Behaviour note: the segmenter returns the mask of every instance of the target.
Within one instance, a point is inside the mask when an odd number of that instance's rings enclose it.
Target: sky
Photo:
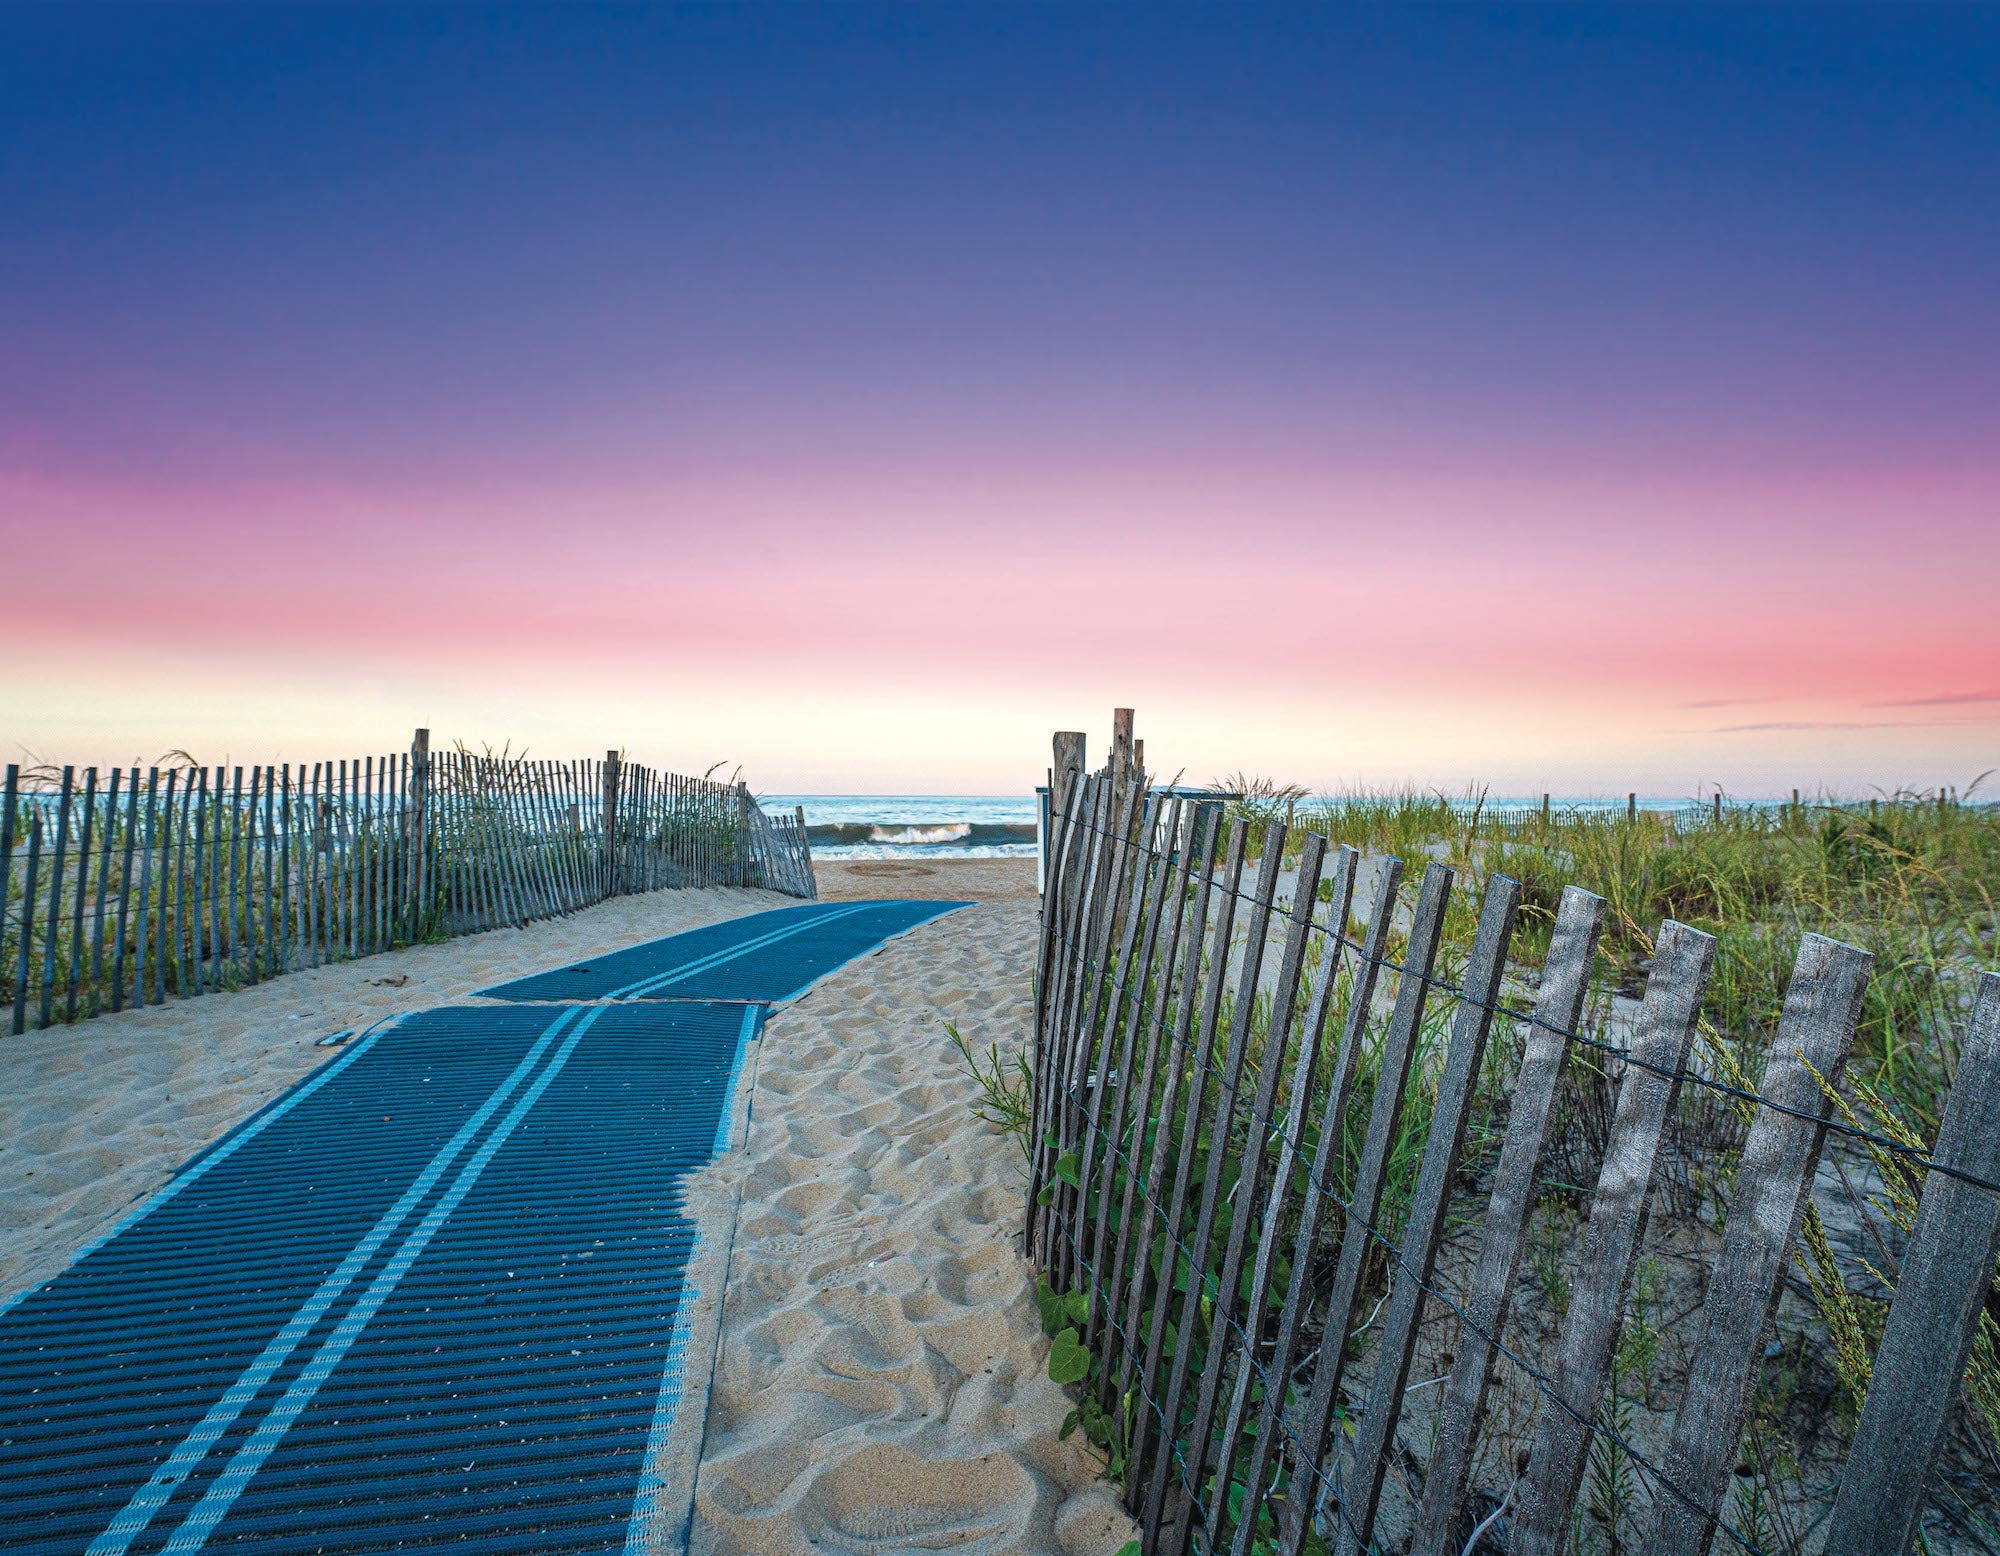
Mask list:
[[[1134,705],[1153,768],[1199,782],[1241,769],[1314,785],[1681,795],[1963,784],[2000,762],[2000,18],[1994,7],[548,7],[0,7],[0,759],[118,763],[183,748],[208,761],[307,760],[455,740],[701,771],[723,761],[765,792],[1018,792],[1040,779],[1055,728],[1086,729],[1100,754],[1113,705]]]

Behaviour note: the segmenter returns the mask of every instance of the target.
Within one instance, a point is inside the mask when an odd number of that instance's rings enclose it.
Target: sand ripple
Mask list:
[[[1070,1400],[1046,1375],[1047,1348],[1036,1321],[1031,1270],[1016,1249],[1024,1181],[1016,1145],[970,1115],[974,1090],[942,1035],[948,1018],[975,1044],[1019,1045],[1028,1032],[1034,909],[1019,902],[985,903],[923,928],[835,975],[766,1027],[747,1151],[722,1165],[741,1179],[742,1196],[696,1498],[692,1551],[780,1553],[881,1551],[1026,1552],[1110,1556],[1132,1533],[1082,1440],[1056,1437]]]

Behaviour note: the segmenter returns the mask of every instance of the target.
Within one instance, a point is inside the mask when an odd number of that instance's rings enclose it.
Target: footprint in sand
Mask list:
[[[1026,989],[1036,946],[1032,903],[988,903],[937,922],[836,974],[765,1027],[753,1127],[745,1147],[745,1199],[731,1271],[689,1552],[702,1556],[949,1551],[974,1556],[1113,1556],[1133,1532],[1082,1437],[1058,1435],[1071,1401],[1048,1377],[1030,1270],[1016,1248],[1025,1182],[1017,1143],[971,1114],[978,1093],[943,1034],[948,1019],[978,1051],[997,1041],[1005,1052],[1025,1042],[1033,1013]]]

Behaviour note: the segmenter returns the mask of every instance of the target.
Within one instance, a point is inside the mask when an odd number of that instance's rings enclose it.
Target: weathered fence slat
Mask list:
[[[4,948],[8,911],[11,900],[10,892],[19,808],[19,765],[10,763],[5,766],[4,779],[0,779],[0,948]],[[28,915],[24,906],[21,931],[25,941],[27,930]]]
[[[1150,1301],[1164,1302],[1171,1289],[1172,1264],[1163,1247],[1157,1269],[1153,1259],[1166,1167],[1172,1154],[1172,1121],[1190,1068],[1187,1062],[1219,841],[1219,829],[1205,825],[1183,842],[1183,869],[1177,888],[1172,944],[1177,958],[1184,943],[1188,948],[1181,969],[1180,993],[1173,1004],[1173,1028],[1167,1032],[1163,1015],[1157,1024],[1156,1049],[1165,1051],[1166,1066],[1160,1087],[1153,1146],[1146,1162],[1143,1193],[1124,1311],[1123,1333],[1128,1337],[1139,1333]],[[1142,1359],[1128,1339],[1121,1362],[1118,1389],[1120,1399],[1130,1395]],[[1132,1462],[1138,1464],[1145,1439],[1153,1424],[1149,1411],[1141,1407],[1134,1422]],[[1164,1326],[1150,1325],[1143,1365],[1150,1370],[1157,1365],[1158,1338]],[[1191,874],[1198,882],[1191,902],[1183,902]],[[1163,977],[1163,986],[1175,968],[1170,965]],[[1154,1282],[1164,1277],[1165,1285],[1156,1288]]]
[[[1163,864],[1156,870],[1151,852],[1140,846],[1132,848],[1139,867],[1130,873],[1132,897],[1108,1003],[1100,1073],[1092,1092],[1092,1117],[1086,1133],[1081,1169],[1086,1201],[1101,1138],[1108,1143],[1089,1232],[1091,1248],[1085,1267],[1086,1316],[1083,1337],[1086,1349],[1095,1345],[1100,1325],[1106,1277],[1111,1194],[1119,1175],[1113,1164],[1122,1156],[1124,1125],[1139,1023],[1130,1003],[1143,995],[1146,973],[1140,962],[1156,946],[1160,904],[1170,873]],[[1139,833],[1141,843],[1153,833],[1160,801],[1149,797],[1144,806]],[[1108,1094],[1110,1108],[1108,1120],[1103,1105]]]
[[[1336,1006],[1340,972],[1345,962],[1345,934],[1359,860],[1357,851],[1343,844],[1336,851],[1328,923],[1331,927],[1309,997],[1292,1070],[1286,1110],[1278,1132],[1278,1151],[1258,1221],[1259,1235],[1244,1307],[1246,1315],[1245,1361],[1237,1369],[1216,1450],[1215,1485],[1231,1485],[1235,1454],[1250,1414],[1252,1379],[1262,1376],[1267,1391],[1282,1375],[1249,1364],[1259,1346],[1284,1244],[1278,1235],[1299,1174],[1299,1153],[1326,1031]],[[1257,1522],[1253,1515],[1239,1520],[1231,1544],[1249,1544]],[[1318,1198],[1310,1179],[1297,1190],[1302,1212],[1306,1200]],[[1251,1485],[1259,1483],[1266,1462],[1253,1457]],[[1263,1062],[1276,1066],[1284,1053],[1281,1045]]]
[[[1030,1102],[1030,1173],[1026,1200],[1027,1248],[1033,1253],[1045,1113],[1048,1096],[1043,1050],[1049,1038],[1055,985],[1072,960],[1061,950],[1061,937],[1066,931],[1067,863],[1076,814],[1083,798],[1084,776],[1079,772],[1071,774],[1054,802],[1045,889],[1040,902],[1040,927],[1035,988],[1034,1058]]]
[[[1149,1122],[1159,1119],[1151,1132],[1156,1156],[1170,1120],[1154,1113],[1162,1042],[1166,1035],[1166,992],[1177,964],[1193,851],[1184,845],[1160,862],[1158,893],[1151,904],[1140,975],[1132,982],[1126,1019],[1136,1027],[1143,1025],[1147,1037],[1130,1111],[1121,1115],[1120,1128],[1128,1116],[1134,1133],[1124,1156],[1124,1185],[1117,1216],[1118,1236],[1112,1251],[1109,1278],[1101,1294],[1107,1323],[1112,1322],[1111,1308],[1127,1299],[1135,1205],[1144,1169]],[[1110,1366],[1100,1369],[1099,1404],[1107,1412],[1116,1408],[1124,1385]],[[1186,814],[1182,800],[1174,800],[1167,825],[1170,837],[1181,838]],[[1095,1306],[1100,1294],[1093,1290],[1092,1322],[1098,1321]],[[1147,1251],[1142,1244],[1140,1258],[1143,1265]],[[1149,1004],[1148,989],[1158,990]],[[1135,1319],[1127,1319],[1127,1334]]]
[[[1103,1018],[1089,1021],[1097,1046],[1086,1059],[1083,1092],[1078,1094],[1081,1129],[1079,1174],[1089,1182],[1106,1125],[1106,1100],[1122,1096],[1125,1068],[1117,1051],[1132,963],[1136,955],[1150,873],[1150,858],[1133,841],[1149,826],[1156,801],[1148,798],[1136,823],[1129,811],[1118,841],[1113,890],[1115,894],[1113,934],[1118,946],[1099,967],[1092,1003],[1102,1000]],[[1077,1247],[1079,1286],[1091,1286],[1094,1277],[1088,1267],[1100,1251],[1085,1256],[1084,1247],[1101,1221],[1092,1215],[1088,1196],[1080,1196]],[[1107,1167],[1106,1180],[1115,1175]]]
[[[1909,1551],[1916,1537],[1929,1470],[1960,1397],[1962,1377],[1982,1318],[2000,1250],[2000,1197],[1960,1178],[1935,1170],[1928,1174],[1829,1529],[1825,1556],[1888,1556]],[[1984,972],[1980,980],[1932,1157],[1938,1164],[1989,1182],[2000,1179],[2000,973]]]
[[[1798,952],[1774,1046],[1759,1089],[1769,1105],[1759,1105],[1740,1158],[1729,1210],[1725,1241],[1703,1296],[1703,1332],[1693,1355],[1662,1474],[1682,1495],[1655,1495],[1648,1556],[1703,1556],[1716,1533],[1715,1518],[1734,1467],[1761,1348],[1803,1220],[1825,1130],[1833,1104],[1820,1083],[1837,1084],[1854,1035],[1874,958],[1865,951],[1808,933]]]
[[[59,929],[62,918],[62,895],[74,784],[74,768],[66,765],[62,770],[61,783],[50,871],[41,980],[39,1023],[43,1028],[51,1024]]]
[[[1186,1095],[1183,1126],[1176,1153],[1173,1185],[1163,1223],[1157,1307],[1163,1311],[1171,1302],[1198,1143],[1202,1109],[1213,1061],[1247,841],[1247,829],[1240,818],[1231,826],[1212,923],[1207,926],[1207,975],[1200,1010],[1184,1068]],[[1173,1412],[1162,1408],[1156,1418],[1152,1410],[1140,1414],[1130,1458],[1135,1467],[1158,1427],[1140,1508],[1148,1539],[1155,1539],[1165,1498],[1168,1463],[1176,1457],[1178,1420]],[[1139,1388],[1143,1399],[1157,1401],[1167,1325],[1161,1310],[1152,1326]],[[1193,985],[1203,971],[1202,941],[1198,938],[1189,958],[1189,981],[1182,994],[1192,1009]]]
[[[1344,1556],[1352,1556],[1371,1542],[1382,1481],[1393,1446],[1426,1290],[1432,1278],[1448,1207],[1448,1194],[1460,1160],[1464,1132],[1485,1052],[1493,1005],[1498,996],[1520,901],[1520,883],[1497,873],[1489,879],[1479,924],[1457,1002],[1450,1041],[1398,1257],[1393,1260],[1392,1285],[1369,1397],[1354,1446],[1352,1489],[1345,1494],[1350,1505],[1335,1548]]]
[[[1211,1118],[1210,1135],[1193,1232],[1181,1249],[1171,1239],[1165,1255],[1173,1269],[1185,1258],[1188,1272],[1177,1325],[1179,1338],[1161,1407],[1166,1422],[1177,1423],[1189,1387],[1195,1329],[1209,1282],[1207,1260],[1221,1193],[1221,1168],[1231,1142],[1250,1043],[1256,999],[1278,874],[1282,866],[1282,847],[1266,845],[1250,900],[1236,998],[1219,1076],[1217,1110]],[[1156,1457],[1144,1524],[1147,1539],[1156,1541],[1169,1504],[1166,1481],[1169,1454]],[[1183,1497],[1200,1490],[1200,1445],[1197,1441],[1195,1462],[1181,1467]],[[1218,993],[1228,980],[1231,941],[1225,937],[1217,954],[1214,986]],[[1225,1311],[1219,1292],[1213,1305],[1207,1338],[1212,1352]],[[1233,837],[1232,850],[1240,852],[1242,843]],[[1181,1225],[1177,1216],[1170,1220],[1170,1230]]]
[[[1086,977],[1077,984],[1072,1068],[1063,1092],[1059,1134],[1065,1156],[1082,1161],[1095,1120],[1095,1108],[1085,1098],[1100,1099],[1111,1064],[1108,1028],[1094,1016],[1106,996],[1115,937],[1126,914],[1121,912],[1134,851],[1132,840],[1139,803],[1138,791],[1129,785],[1113,796],[1112,829],[1104,861],[1102,930]],[[1067,1291],[1081,1288],[1085,1280],[1086,1200],[1081,1184],[1088,1173],[1079,1168],[1077,1183],[1063,1178],[1057,1184],[1058,1209],[1069,1229],[1062,1286]]]
[[[145,839],[140,855],[140,878],[136,902],[137,931],[134,938],[133,1006],[142,1007],[146,1004],[147,949],[149,945],[157,946],[155,932],[148,927],[151,920],[151,898],[154,887],[152,876],[156,820],[158,815],[159,771],[155,766],[148,769],[147,800],[145,808]]]
[[[1051,975],[1038,995],[1036,1086],[1031,1101],[1033,1123],[1028,1191],[1028,1216],[1032,1229],[1031,1242],[1049,1268],[1053,1268],[1056,1250],[1050,1241],[1054,1225],[1052,1204],[1054,1167],[1059,1155],[1055,1132],[1058,1078],[1066,1069],[1061,1046],[1070,980],[1079,975],[1079,958],[1068,948],[1067,937],[1073,934],[1079,911],[1080,875],[1078,855],[1088,854],[1093,841],[1084,824],[1096,798],[1096,782],[1079,775],[1069,798],[1070,810],[1063,820],[1068,843],[1056,896],[1043,907],[1050,940],[1064,940],[1063,954],[1051,960]]]
[[[279,897],[276,919],[284,949],[281,955],[280,970],[291,970],[300,941],[295,932],[292,915],[296,824],[291,766],[288,762],[281,767],[280,835],[278,883]]]
[[[1299,1493],[1301,1478],[1320,1482],[1330,1446],[1346,1358],[1346,1347],[1361,1296],[1361,1282],[1370,1242],[1387,1235],[1376,1227],[1394,1137],[1406,1098],[1409,1070],[1423,1018],[1454,872],[1435,862],[1426,869],[1412,923],[1392,1014],[1383,1041],[1378,1078],[1350,1205],[1346,1213],[1336,1271],[1324,1313],[1325,1342],[1305,1415],[1305,1426],[1290,1495],[1284,1504],[1280,1543],[1284,1556],[1297,1556],[1304,1543],[1313,1510]]]
[[[71,911],[65,987],[65,1022],[76,1020],[77,1001],[83,963],[83,929],[93,847],[93,826],[96,815],[98,770],[93,766],[85,769],[82,813],[79,825],[78,862],[77,876]]]
[[[1043,1181],[1050,1198],[1048,1227],[1067,1229],[1061,1168],[1072,1143],[1069,1133],[1070,1100],[1080,1079],[1074,1047],[1081,1022],[1080,1013],[1095,964],[1090,948],[1079,941],[1067,962],[1068,972],[1054,1024],[1054,1058],[1045,1149],[1046,1163]],[[1081,841],[1085,856],[1074,884],[1075,898],[1072,909],[1077,935],[1082,936],[1092,928],[1092,900],[1102,889],[1102,872],[1108,865],[1113,833],[1109,804],[1112,794],[1108,778],[1095,778],[1087,795]],[[1068,1261],[1068,1244],[1057,1244],[1050,1249],[1051,1268],[1060,1275]]]
[[[1394,922],[1403,876],[1402,861],[1388,856],[1381,863],[1336,1049],[1329,1067],[1315,1153],[1301,1203],[1295,1249],[1312,1249],[1318,1245],[1319,1226],[1334,1203],[1329,1184],[1334,1155],[1355,1081],[1378,976]],[[1290,1380],[1296,1362],[1312,1267],[1311,1258],[1294,1258],[1268,1373],[1275,1380]],[[1287,1406],[1285,1386],[1265,1393],[1244,1476],[1250,1505],[1258,1504],[1281,1448],[1278,1423]],[[1231,1548],[1235,1556],[1249,1556],[1256,1522],[1251,1516],[1240,1522]],[[1343,941],[1346,937],[1346,903],[1332,923]],[[1329,998],[1332,992],[1337,967],[1329,971]],[[1287,1501],[1297,1496],[1295,1477]]]
[[[186,960],[184,928],[185,904],[186,839],[188,809],[187,797],[192,791],[193,772],[188,772],[188,785],[180,787],[180,769],[168,768],[166,776],[163,835],[162,881],[168,904],[167,950],[156,966],[156,1003],[164,1003],[166,995],[165,974],[171,969],[176,997],[186,994],[192,986]],[[177,789],[181,803],[176,810]]]
[[[183,812],[185,821],[181,866],[184,877],[183,925],[186,933],[187,973],[189,988],[179,992],[199,994],[207,991],[204,961],[205,941],[207,836],[210,819],[207,768],[190,769],[183,791]]]
[[[1447,1556],[1446,1541],[1463,1500],[1473,1452],[1497,1358],[1495,1343],[1505,1324],[1522,1257],[1536,1180],[1553,1117],[1556,1092],[1586,996],[1606,906],[1604,899],[1571,886],[1563,893],[1518,1072],[1509,1099],[1510,1114],[1490,1193],[1478,1258],[1453,1349],[1453,1359],[1417,1517],[1412,1556]]]
[[[112,782],[104,794],[104,840],[98,864],[98,895],[90,908],[90,1014],[95,1017],[104,1007],[104,912],[110,901],[110,881],[112,877],[112,853],[118,841],[118,792],[125,768],[112,768]],[[124,884],[120,883],[120,897],[124,892]]]
[[[1190,1549],[1197,1521],[1205,1523],[1211,1544],[1216,1532],[1215,1509],[1202,1510],[1195,1493],[1204,1481],[1226,1359],[1235,1355],[1244,1374],[1253,1366],[1263,1319],[1261,1303],[1247,1308],[1240,1322],[1241,1346],[1231,1341],[1227,1331],[1239,1327],[1236,1312],[1251,1219],[1262,1191],[1269,1150],[1268,1134],[1284,1066],[1315,908],[1325,845],[1322,836],[1305,833],[1295,875],[1279,969],[1270,989],[1266,1033],[1258,1058],[1258,1082],[1250,1107],[1238,1178],[1232,1189],[1230,1225],[1208,1330],[1208,1343],[1191,1432],[1194,1489],[1184,1486],[1178,1518],[1183,1551]],[[1257,999],[1265,924],[1254,925],[1238,998],[1238,1022],[1246,1061]],[[1259,880],[1259,895],[1266,900],[1275,893],[1275,871],[1282,868],[1286,832],[1274,824],[1263,841],[1267,872]],[[1208,1243],[1198,1235],[1194,1248],[1205,1269]],[[1216,1480],[1226,1488],[1226,1474]]]
[[[41,813],[38,806],[30,815],[28,854],[24,874],[24,891],[22,899],[22,918],[15,977],[15,997],[12,1015],[12,1031],[19,1035],[25,1028],[30,969],[30,956],[33,937],[33,906],[36,900],[43,831]]]
[[[1545,1397],[1537,1410],[1528,1469],[1522,1481],[1512,1540],[1517,1556],[1558,1556],[1567,1537],[1571,1509],[1585,1468],[1585,1452],[1604,1393],[1645,1226],[1653,1168],[1689,1052],[1716,949],[1713,938],[1669,920],[1660,933],[1626,1073],[1620,1083],[1610,1136],[1581,1241],[1582,1259],[1560,1335],[1553,1398]]]

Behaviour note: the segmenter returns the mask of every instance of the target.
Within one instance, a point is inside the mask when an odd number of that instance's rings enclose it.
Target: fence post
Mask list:
[[[1715,823],[1719,825],[1722,820],[1722,813],[1723,797],[1719,789],[1713,797],[1713,815]]]
[[[750,886],[750,842],[752,835],[751,815],[753,802],[746,782],[739,782],[736,795],[737,805],[736,851],[737,885],[744,887]]]
[[[1082,771],[1085,763],[1086,737],[1082,732],[1058,731],[1053,735],[1054,779],[1053,794],[1062,794],[1067,772]]]
[[[4,925],[15,842],[19,787],[19,764],[7,764],[4,775],[4,788],[0,788],[0,925]],[[26,930],[24,915],[24,935]]]
[[[1636,793],[1628,793],[1628,799],[1627,816],[1628,822],[1636,822],[1637,811],[1636,800]]]
[[[1045,896],[1050,873],[1050,854],[1055,842],[1055,820],[1057,809],[1068,789],[1070,772],[1080,773],[1084,770],[1086,738],[1082,732],[1058,731],[1053,735],[1053,765],[1051,769],[1047,802],[1038,812],[1038,893]]]
[[[1928,1472],[1960,1397],[1964,1373],[2000,1252],[2000,1197],[1978,1185],[1934,1170],[1926,1180],[1902,1273],[1873,1365],[1870,1385],[1835,1503],[1826,1556],[1877,1556],[1908,1551],[1917,1532]],[[2000,974],[1983,973],[1933,1155],[1936,1162],[1978,1179],[2000,1178]]]
[[[617,885],[617,863],[616,840],[620,778],[620,756],[616,748],[606,752],[603,779],[601,857],[602,897],[614,895]]]
[[[410,754],[410,792],[406,823],[410,861],[410,937],[414,940],[421,930],[428,890],[427,823],[431,797],[431,770],[428,728],[419,728],[414,731]]]
[[[1129,782],[1134,766],[1133,738],[1134,710],[1127,708],[1115,708],[1113,718],[1112,749],[1110,755],[1110,770],[1115,794],[1122,794],[1125,786]]]
[[[1551,814],[1550,801],[1550,795],[1547,791],[1541,795],[1541,818],[1545,825],[1549,822]]]

